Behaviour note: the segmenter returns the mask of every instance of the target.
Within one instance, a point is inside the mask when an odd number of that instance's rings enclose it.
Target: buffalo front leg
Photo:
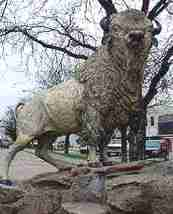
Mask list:
[[[97,161],[97,157],[96,152],[97,149],[95,145],[89,144],[88,147],[88,152],[89,150],[88,157],[88,161],[91,162],[96,162]]]
[[[102,138],[105,136],[105,132],[101,124],[100,119],[100,115],[93,107],[89,106],[87,106],[87,110],[86,111],[82,116],[82,120],[83,124],[82,129],[82,137],[84,140],[89,146],[89,161],[91,162],[95,162],[97,161],[96,154],[96,149],[99,148],[99,149],[102,148],[101,145],[104,147],[104,143],[103,142],[105,138]],[[103,161],[102,154],[100,160],[101,161]]]
[[[46,135],[41,135],[43,136],[40,136],[38,140],[38,144],[35,151],[35,155],[41,159],[55,167],[59,170],[63,170],[68,169],[72,167],[72,164],[69,163],[64,161],[57,158],[54,158],[49,152],[49,144],[53,142],[52,141],[51,137],[50,137]]]
[[[109,130],[109,133],[107,130],[107,132],[103,130],[101,130],[100,133],[100,138],[98,148],[99,146],[99,159],[101,162],[105,162],[108,161],[108,151],[107,147],[111,140],[111,139],[113,132],[112,130]]]
[[[24,135],[22,136],[17,137],[17,138],[14,144],[10,146],[9,150],[3,161],[2,168],[2,179],[4,180],[8,180],[9,178],[9,171],[10,165],[12,161],[15,157],[15,156],[17,153],[25,148],[26,148],[27,144],[33,139],[29,138],[31,137],[25,136]]]

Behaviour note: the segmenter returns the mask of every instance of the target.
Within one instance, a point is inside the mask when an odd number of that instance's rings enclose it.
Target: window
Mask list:
[[[152,115],[150,118],[151,126],[154,126],[154,117]]]
[[[173,133],[173,114],[167,114],[159,116],[158,121],[159,134],[165,135],[170,134],[172,135]]]

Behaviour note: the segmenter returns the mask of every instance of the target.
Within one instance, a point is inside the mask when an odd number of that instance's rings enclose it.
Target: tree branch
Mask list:
[[[88,56],[81,54],[76,54],[69,50],[64,47],[61,47],[46,43],[43,41],[39,39],[38,39],[29,33],[26,29],[22,29],[22,28],[18,26],[14,26],[13,28],[9,29],[0,29],[0,36],[4,36],[11,33],[16,32],[20,32],[24,35],[26,36],[33,41],[41,45],[45,48],[56,50],[64,53],[71,57],[79,59],[84,59],[84,60],[88,59]]]
[[[169,0],[160,0],[153,8],[149,13],[148,16],[148,18],[152,20],[158,16],[165,8],[167,8],[170,2]]]
[[[168,50],[162,61],[161,66],[158,72],[154,77],[151,82],[149,89],[147,93],[143,99],[143,102],[145,109],[147,106],[151,101],[157,93],[158,92],[156,87],[159,82],[164,76],[168,71],[171,64],[169,61],[169,60],[173,55],[173,46],[171,46]]]
[[[88,57],[85,55],[80,54],[76,54],[70,51],[65,48],[56,46],[51,44],[48,44],[44,42],[43,41],[38,39],[32,35],[27,32],[27,30],[18,29],[20,30],[18,31],[22,33],[26,36],[32,40],[38,43],[44,47],[47,48],[57,50],[66,54],[71,57],[81,59],[85,59],[85,61]]]
[[[5,3],[4,7],[2,11],[1,18],[1,20],[3,16],[4,16],[6,8],[7,8],[8,0],[6,0]],[[3,0],[0,4],[0,7],[3,2],[4,4],[4,2]]]
[[[117,10],[114,5],[112,1],[113,0],[98,0],[98,1],[103,8],[105,9],[107,17],[108,16],[109,16],[114,13],[117,13]]]
[[[143,0],[142,8],[141,11],[143,11],[146,15],[148,12],[150,2],[150,0]]]
[[[80,46],[91,50],[95,52],[97,48],[89,44],[87,44],[84,42],[82,42],[73,37],[69,32],[68,33],[67,27],[64,26],[60,21],[56,19],[56,20],[61,27],[64,31],[65,33],[62,32],[56,29],[57,32],[61,35],[66,36],[72,41],[77,45],[75,46]],[[80,32],[81,34],[83,33],[81,32]]]

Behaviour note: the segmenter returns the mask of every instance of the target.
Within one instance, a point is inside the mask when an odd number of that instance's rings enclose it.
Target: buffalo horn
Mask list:
[[[152,33],[153,33],[153,36],[160,34],[160,33],[162,29],[161,24],[156,20],[154,20],[156,24],[156,28],[155,26]]]

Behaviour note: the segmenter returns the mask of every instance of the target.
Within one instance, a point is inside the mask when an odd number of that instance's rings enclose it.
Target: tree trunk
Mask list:
[[[130,163],[132,161],[136,161],[138,160],[137,149],[137,145],[136,136],[135,134],[131,129],[128,136],[129,146],[129,159]]]
[[[121,158],[121,162],[127,162],[127,129],[128,128],[124,127],[120,129],[121,135],[121,156],[122,154]]]
[[[66,135],[65,139],[64,152],[65,154],[69,154],[70,138],[70,135],[68,135],[70,134]]]
[[[146,126],[146,109],[144,108],[140,108],[142,109],[138,112],[134,112],[131,114],[129,126],[130,126],[130,131],[128,136],[129,144],[129,160],[132,161],[143,160],[145,157],[145,144]]]
[[[139,119],[140,120],[140,124],[139,129],[136,136],[137,146],[138,160],[142,160],[145,159],[145,145],[146,129],[146,111],[144,110]]]

